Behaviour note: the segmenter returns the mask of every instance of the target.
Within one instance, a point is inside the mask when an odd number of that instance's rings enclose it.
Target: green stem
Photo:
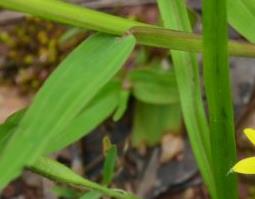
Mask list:
[[[0,0],[0,6],[14,10],[19,11],[50,20],[86,29],[96,31],[119,35],[123,35],[130,30],[137,37],[138,43],[150,46],[178,50],[196,52],[202,52],[202,41],[200,36],[195,34],[182,32],[158,28],[160,27],[134,21],[92,10],[84,7],[80,7],[72,4],[61,1],[43,0]],[[240,42],[230,41],[229,44],[229,54],[235,56],[255,57],[255,45]]]
[[[142,25],[142,23],[137,22],[129,20],[106,14],[102,12],[99,12],[72,4],[61,1],[43,0],[1,0],[0,5],[6,8],[15,10],[27,13],[36,16],[44,18],[58,22],[71,25],[76,26],[87,29],[94,30],[101,32],[105,32],[107,33],[120,35],[127,30],[133,26],[138,25]]]
[[[193,52],[197,53],[198,52],[203,52],[202,37],[197,34],[167,29],[155,27],[151,27],[135,26],[130,30],[135,36],[138,42],[138,43],[149,46],[177,50]],[[229,54],[234,56],[255,57],[255,45],[245,42],[239,42],[230,40],[228,44],[229,48]]]

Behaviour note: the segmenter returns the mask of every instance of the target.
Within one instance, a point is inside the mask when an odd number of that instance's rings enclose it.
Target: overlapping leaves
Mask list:
[[[102,88],[118,71],[127,59],[135,44],[135,40],[133,36],[127,36],[120,38],[104,34],[96,34],[78,46],[60,65],[49,78],[36,96],[30,108],[28,109],[15,129],[14,133],[7,145],[1,153],[0,164],[0,170],[5,171],[0,177],[0,187],[4,187],[10,180],[17,176],[25,165],[31,165],[39,156],[45,152],[51,141],[55,136],[60,136],[59,134],[69,127],[71,123],[76,120],[80,124],[83,119],[89,118],[87,110],[84,117],[82,111]],[[105,115],[109,114],[109,111],[106,111]]]

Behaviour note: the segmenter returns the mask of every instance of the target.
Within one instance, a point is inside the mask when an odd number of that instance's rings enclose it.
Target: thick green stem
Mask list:
[[[54,21],[90,30],[108,33],[111,34],[122,35],[128,32],[132,32],[137,38],[137,42],[141,44],[150,46],[184,51],[197,52],[202,52],[202,41],[200,36],[190,33],[182,32],[159,28],[159,27],[130,20],[85,8],[61,1],[43,0],[0,0],[0,6],[9,9],[19,11]],[[235,56],[255,57],[255,45],[245,43],[230,41],[229,44],[229,54]],[[214,33],[217,30],[213,30]]]

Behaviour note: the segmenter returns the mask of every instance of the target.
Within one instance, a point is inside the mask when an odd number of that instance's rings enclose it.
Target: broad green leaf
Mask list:
[[[117,106],[119,102],[120,82],[114,82],[112,81],[107,84],[92,100],[70,123],[64,130],[51,139],[49,145],[46,149],[46,153],[54,152],[60,150],[84,136],[85,136],[90,132],[112,113]],[[2,150],[18,125],[22,117],[24,116],[25,110],[17,112],[10,117],[6,122],[0,125],[0,152]]]
[[[126,199],[137,198],[131,194],[126,192],[114,189],[110,189],[106,187],[89,180],[82,177],[77,174],[69,168],[62,164],[54,160],[48,158],[42,157],[40,157],[40,158],[36,160],[34,164],[26,168],[36,173],[46,177],[54,181],[63,183],[72,187],[78,187],[92,191],[100,192],[101,193],[105,195],[110,197],[122,199]]]
[[[63,131],[54,136],[48,145],[45,152],[54,152],[64,148],[69,145],[80,139],[81,137],[85,136],[89,133],[108,117],[109,117],[111,113],[115,110],[119,102],[120,84],[119,82],[109,82],[99,93],[96,97],[92,99],[92,100],[72,121]]]
[[[139,100],[146,103],[155,104],[168,104],[177,103],[179,100],[179,94],[177,90],[177,86],[175,76],[173,72],[166,71],[162,70],[152,69],[137,69],[139,70],[134,70],[129,73],[129,79],[131,83],[133,89],[132,90],[133,95]]]
[[[163,134],[171,132],[174,133],[178,133],[180,130],[182,121],[182,117],[181,113],[180,104],[162,105],[147,104],[142,102],[136,102],[132,133],[132,144],[135,146],[140,146],[141,144],[145,144],[150,146],[154,146],[154,145],[159,143]]]
[[[200,91],[199,69],[196,55],[192,53],[181,52],[172,50],[171,54],[174,65],[177,83],[180,95],[180,100],[185,123],[194,154],[200,170],[205,182],[208,186],[209,191],[214,199],[216,196],[216,187],[211,160],[210,142],[209,131]],[[165,27],[171,28],[180,31],[192,32],[192,29],[188,17],[186,5],[184,0],[158,0],[158,3],[162,19]]]
[[[230,73],[228,59],[228,43],[227,8],[227,0],[206,0],[203,4],[203,67],[205,87],[208,108],[210,132],[211,149],[212,159],[212,164],[214,171],[215,180],[217,191],[217,198],[221,199],[225,199],[229,198],[234,199],[238,199],[237,188],[237,180],[235,175],[227,175],[227,174],[236,161],[236,151],[233,112],[232,94],[231,92]]]
[[[227,0],[228,22],[234,27],[234,28],[246,38],[252,42],[255,43],[255,36],[254,32],[255,28],[255,22],[254,24],[255,18],[255,1],[253,0]]]
[[[127,36],[120,38],[104,34],[96,34],[80,44],[60,65],[47,80],[36,96],[31,106],[26,112],[10,141],[1,154],[0,163],[0,169],[5,171],[0,177],[0,188],[2,188],[20,172],[24,166],[32,164],[46,149],[52,138],[64,130],[70,123],[81,111],[107,82],[117,73],[128,57],[135,45],[135,40],[133,36]]]
[[[104,159],[103,174],[103,185],[109,185],[111,182],[113,178],[116,164],[117,158],[117,146],[112,144],[111,143],[109,138],[107,137],[105,137],[103,141],[104,154],[105,160]]]

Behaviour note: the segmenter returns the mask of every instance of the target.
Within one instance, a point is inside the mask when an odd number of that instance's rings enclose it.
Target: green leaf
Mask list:
[[[147,103],[136,102],[132,133],[132,144],[137,147],[141,145],[141,144],[145,144],[150,146],[154,146],[154,145],[159,143],[163,134],[171,132],[179,132],[181,127],[182,118],[180,106],[179,104],[163,105],[146,104]]]
[[[46,177],[54,181],[58,182],[63,183],[72,187],[78,187],[92,191],[100,192],[101,193],[107,196],[115,198],[124,199],[128,199],[131,197],[137,198],[136,197],[129,193],[122,191],[114,189],[110,189],[106,187],[86,179],[80,176],[64,165],[58,162],[48,158],[40,157],[34,164],[28,167],[28,169],[36,173]]]
[[[205,182],[208,186],[210,192],[213,198],[216,198],[216,187],[211,160],[209,129],[208,126],[205,113],[203,107],[203,103],[201,98],[199,74],[199,70],[197,62],[197,58],[195,54],[177,51],[172,50],[171,53],[174,65],[177,83],[179,89],[181,105],[185,123],[194,154],[200,170]],[[187,11],[184,0],[158,0],[160,11],[165,27],[188,32],[192,31],[188,16]]]
[[[81,33],[85,33],[87,31],[85,30],[80,28],[74,27],[69,28],[66,32],[65,32],[62,34],[58,41],[60,45],[63,45],[70,40],[76,37]]]
[[[105,158],[103,170],[103,185],[109,185],[111,182],[113,178],[116,164],[117,158],[117,149],[116,145],[112,145],[109,138],[107,137],[105,137],[103,141],[104,154]]]
[[[228,38],[227,15],[227,0],[206,0],[203,4],[203,49],[203,65],[205,88],[208,106],[209,119],[212,161],[212,165],[214,169],[215,181],[217,188],[217,198],[222,199],[238,199],[237,188],[237,180],[235,175],[227,175],[230,169],[236,162],[236,151],[233,114],[233,109],[230,79],[230,73],[228,61],[228,55],[227,42]]]
[[[89,133],[111,114],[118,105],[120,89],[120,82],[116,82],[111,81],[102,89],[100,91],[91,101],[70,123],[63,131],[59,133],[53,138],[51,140],[48,147],[46,147],[46,153],[54,152],[60,150],[73,143],[82,137],[87,135]],[[17,112],[10,117],[6,122],[0,125],[0,151],[2,150],[18,125],[23,116],[24,116],[25,110]]]
[[[11,180],[19,174],[24,166],[32,164],[46,149],[52,138],[65,129],[70,123],[81,111],[107,82],[117,73],[128,57],[135,45],[135,40],[133,36],[127,36],[120,38],[104,34],[96,34],[78,46],[60,65],[47,80],[36,96],[31,106],[26,112],[13,136],[1,155],[0,162],[0,170],[5,171],[0,177],[0,187],[2,188]]]
[[[122,89],[120,92],[119,96],[119,100],[116,112],[114,113],[113,118],[114,121],[117,121],[122,117],[126,110],[128,105],[129,95],[130,97],[130,91],[128,90]]]
[[[102,194],[98,192],[93,191],[89,191],[91,192],[88,192],[78,199],[97,199],[101,198]]]
[[[254,32],[255,28],[255,22],[254,24],[255,18],[255,4],[254,0],[227,0],[228,20],[231,25],[240,33],[246,38],[252,42],[255,43],[255,36]]]
[[[166,71],[162,70],[150,69],[137,69],[139,70],[134,70],[130,72],[128,77],[131,83],[133,90],[133,95],[139,100],[145,103],[156,104],[168,104],[177,103],[179,100],[179,94],[177,90],[177,88],[175,76],[173,72]]]
[[[8,118],[7,119],[4,123],[0,125],[0,153],[3,150],[11,136],[12,136],[14,131],[15,131],[15,128],[17,128],[18,124],[22,118],[25,112],[25,109],[23,109],[13,114]]]
[[[59,198],[70,199],[76,199],[78,194],[77,191],[73,190],[70,188],[59,186],[54,186],[51,190],[54,194],[55,195]]]
[[[64,130],[56,135],[48,145],[46,149],[48,153],[57,151],[64,148],[69,145],[80,139],[81,137],[85,136],[89,133],[108,117],[111,115],[116,108],[119,102],[120,88],[120,82],[109,82],[99,93],[72,121]]]

